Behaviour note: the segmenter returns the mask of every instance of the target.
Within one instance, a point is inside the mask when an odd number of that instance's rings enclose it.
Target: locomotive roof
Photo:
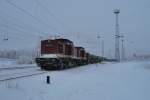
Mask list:
[[[51,41],[53,40],[51,39],[45,39],[47,40],[42,40],[42,42]]]
[[[60,39],[52,39],[42,40],[42,42],[47,41],[58,41],[66,43],[74,43],[68,39],[58,38]]]
[[[76,47],[74,48],[81,49],[85,49],[82,47]]]
[[[67,43],[74,43],[68,39],[58,38],[60,39],[56,39],[54,40],[59,41]]]

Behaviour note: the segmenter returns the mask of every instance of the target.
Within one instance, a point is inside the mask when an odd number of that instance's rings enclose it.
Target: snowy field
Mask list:
[[[135,62],[113,63],[108,63],[89,65],[81,67],[66,70],[60,71],[51,71],[44,74],[39,75],[20,79],[2,82],[0,82],[0,99],[3,100],[150,100],[150,61],[143,62],[139,62],[133,61]],[[46,84],[46,77],[48,74],[51,78],[51,84]]]
[[[9,59],[1,58],[0,59],[0,69],[2,67],[6,67],[7,65],[7,67],[11,65],[16,65],[16,60]]]
[[[24,76],[35,74],[42,73],[42,70],[41,72],[40,67],[37,67],[36,64],[18,64],[16,60],[14,59],[12,59],[0,58],[0,81],[8,79],[13,78]]]
[[[0,68],[8,68],[21,67],[34,67],[32,66],[36,67],[36,64],[18,64],[16,60],[14,59],[0,58]]]

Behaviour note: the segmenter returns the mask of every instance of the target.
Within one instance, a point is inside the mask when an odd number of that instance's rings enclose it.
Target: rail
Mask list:
[[[33,76],[43,74],[47,72],[38,72],[40,73],[35,73],[31,74],[18,76],[14,77],[10,77],[5,79],[0,79],[0,82],[11,80],[22,78]]]
[[[23,67],[12,67],[0,68],[0,71],[6,70],[10,70],[21,69],[33,68],[37,68],[34,66],[27,66]]]

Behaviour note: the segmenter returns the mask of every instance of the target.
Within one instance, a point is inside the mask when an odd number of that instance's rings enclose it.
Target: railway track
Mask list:
[[[41,71],[39,67],[34,67],[36,66],[30,67],[32,66],[28,67],[18,67],[4,68],[0,68],[0,82],[7,81],[8,80],[12,80],[21,78],[28,77],[41,74],[46,73],[46,71]]]
[[[5,81],[17,79],[22,78],[33,76],[43,74],[47,72],[38,72],[40,73],[35,73],[26,75],[22,75],[13,77],[6,78],[4,79],[0,79],[0,82],[4,82]]]
[[[12,67],[0,68],[0,71],[9,70],[11,70],[22,69],[33,68],[37,68],[34,66],[27,66],[23,67]]]
[[[34,66],[26,66],[22,67],[8,67],[0,68],[0,71],[7,70],[11,70],[22,69],[33,68],[37,68]]]

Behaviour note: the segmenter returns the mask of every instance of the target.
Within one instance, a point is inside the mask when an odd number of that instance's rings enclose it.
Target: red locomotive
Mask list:
[[[96,63],[101,61],[101,58],[96,56],[91,55],[88,53],[86,53],[85,49],[82,47],[75,47],[72,41],[71,41],[67,39],[60,38],[58,39],[54,39],[42,40],[41,43],[41,56],[37,58],[36,57],[36,61],[37,65],[41,67],[41,69],[47,69],[45,70],[56,69],[63,69],[78,66],[84,65],[90,63]]]

